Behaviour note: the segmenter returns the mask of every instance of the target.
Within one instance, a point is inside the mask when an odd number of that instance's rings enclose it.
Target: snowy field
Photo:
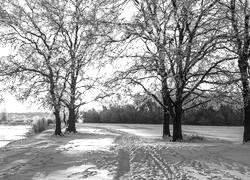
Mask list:
[[[236,143],[241,143],[242,139],[243,127],[220,126],[201,126],[183,125],[182,128],[184,133],[194,135],[198,134],[198,135],[210,138],[212,138],[224,140]],[[161,138],[162,134],[162,125],[158,124],[159,125],[151,124],[86,124],[89,126],[96,127],[94,126],[109,128],[114,129],[128,133],[147,138]],[[170,128],[172,131],[172,126]]]
[[[170,142],[166,140],[161,139],[162,127],[158,125],[118,124],[77,124],[78,134],[67,134],[62,137],[57,137],[53,135],[53,130],[48,130],[35,136],[13,142],[4,147],[0,148],[0,179],[7,180],[67,180],[83,179],[90,180],[119,180],[149,180],[180,179],[241,179],[246,180],[250,179],[250,146],[241,144],[242,127],[218,127],[196,126],[184,126],[183,129],[185,134],[199,135],[207,138],[201,141]]]
[[[30,128],[29,126],[19,125],[14,126],[6,125],[0,125],[0,147],[2,147],[6,145],[12,141],[18,140],[24,138],[26,133],[30,130]]]

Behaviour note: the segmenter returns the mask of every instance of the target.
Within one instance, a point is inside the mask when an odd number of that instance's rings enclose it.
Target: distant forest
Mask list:
[[[153,103],[142,106],[142,107],[138,108],[134,105],[116,106],[111,106],[108,108],[104,107],[102,111],[97,111],[94,109],[80,113],[84,122],[91,123],[133,123],[156,124],[163,124],[163,113],[161,107],[160,107]],[[242,110],[233,108],[228,105],[223,105],[218,108],[214,108],[211,106],[207,108],[201,108],[184,113],[183,118],[183,124],[188,125],[200,125],[223,126],[241,126],[242,124],[243,115]],[[171,119],[169,123],[172,123]]]

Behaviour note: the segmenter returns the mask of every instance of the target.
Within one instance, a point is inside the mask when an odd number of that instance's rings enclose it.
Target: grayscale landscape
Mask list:
[[[102,124],[77,124],[78,129],[78,133],[66,135],[65,137],[58,138],[52,135],[52,130],[45,131],[40,134],[18,141],[14,141],[7,146],[1,149],[0,157],[1,163],[0,177],[3,179],[32,179],[36,180],[67,179],[89,179],[93,180],[104,179],[211,179],[244,179],[246,180],[250,178],[250,147],[240,144],[242,127],[215,127],[191,126],[183,126],[184,138],[183,142],[174,143],[166,140],[162,140],[161,135],[162,128],[160,125],[130,124]],[[204,139],[198,139],[198,135]],[[231,130],[228,134],[228,128]]]
[[[0,180],[76,180],[80,179],[93,180],[201,180],[250,180],[250,15],[250,0],[0,0]]]

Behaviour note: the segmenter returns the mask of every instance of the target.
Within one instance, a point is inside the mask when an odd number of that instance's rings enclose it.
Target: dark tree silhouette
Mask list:
[[[210,1],[161,1],[147,0],[145,1],[137,1],[133,4],[136,9],[131,21],[122,24],[121,26],[124,30],[124,34],[122,38],[124,45],[126,39],[129,44],[126,51],[120,56],[132,59],[133,64],[122,71],[118,72],[118,79],[126,79],[129,83],[140,86],[162,106],[165,113],[164,129],[163,136],[169,135],[169,123],[168,116],[173,120],[173,141],[177,141],[182,140],[181,122],[184,111],[200,105],[209,101],[207,91],[213,92],[216,85],[203,85],[206,84],[211,84],[214,78],[220,76],[220,65],[228,60],[233,60],[234,58],[225,58],[216,54],[222,47],[221,45],[225,36],[220,29],[224,26],[220,17],[220,8],[218,0]],[[154,86],[161,87],[160,91],[155,89]],[[157,95],[157,91],[161,93],[161,99]]]
[[[60,58],[61,50],[59,43],[59,35],[62,26],[55,28],[49,23],[51,18],[50,14],[45,13],[46,11],[46,7],[41,1],[25,1],[25,3],[21,5],[16,1],[9,1],[2,7],[0,20],[5,30],[1,32],[1,41],[7,44],[11,44],[15,49],[14,53],[6,58],[2,59],[2,74],[9,79],[8,81],[13,80],[8,88],[14,91],[18,91],[19,95],[22,99],[27,99],[30,95],[38,99],[41,98],[43,103],[50,105],[53,109],[56,121],[55,135],[61,135],[61,125],[60,112],[63,94],[66,86],[64,79],[68,76],[66,72],[62,70],[63,65]]]
[[[72,132],[76,132],[76,127],[75,125],[78,115],[79,108],[86,103],[85,96],[86,92],[94,88],[98,78],[97,73],[94,78],[89,75],[89,71],[97,64],[101,61],[105,53],[106,47],[106,33],[108,34],[110,30],[108,29],[107,20],[112,21],[112,18],[116,17],[113,7],[117,4],[111,0],[105,1],[103,0],[99,1],[95,0],[87,1],[79,0],[67,1],[59,0],[58,6],[53,6],[53,1],[46,1],[47,13],[54,17],[49,20],[51,24],[58,29],[60,29],[60,36],[62,41],[61,45],[65,52],[65,71],[69,72],[69,78],[67,78],[66,86],[67,86],[65,95],[63,99],[63,103],[68,110],[68,126],[66,131]]]
[[[224,17],[228,25],[229,25],[227,29],[225,29],[228,35],[227,37],[228,43],[227,49],[234,55],[237,55],[238,59],[238,66],[240,73],[240,80],[242,84],[242,93],[244,108],[244,118],[243,122],[244,126],[243,141],[244,143],[250,141],[250,98],[249,100],[250,95],[249,76],[250,76],[249,71],[250,44],[250,29],[249,31],[250,23],[250,2],[247,0],[242,1],[234,0],[227,0],[223,1],[219,1],[224,8]]]

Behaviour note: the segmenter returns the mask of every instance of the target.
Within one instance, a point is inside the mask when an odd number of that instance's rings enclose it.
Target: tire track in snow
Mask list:
[[[241,179],[246,180],[250,179],[250,167],[225,158],[220,155],[220,151],[226,151],[230,145],[226,144],[206,143],[174,143],[166,142],[159,145],[155,143],[142,138],[131,135],[124,134],[119,137],[118,143],[121,143],[119,148],[123,148],[129,151],[130,157],[130,171],[123,175],[121,179],[186,179]]]

